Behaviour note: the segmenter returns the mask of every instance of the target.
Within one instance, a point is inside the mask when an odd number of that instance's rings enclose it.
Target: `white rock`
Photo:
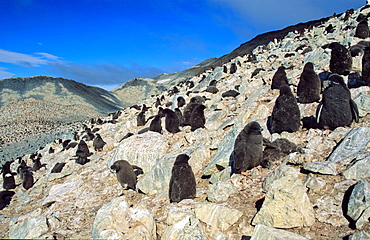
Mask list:
[[[250,240],[255,240],[266,239],[273,240],[298,239],[308,239],[306,238],[294,233],[280,229],[278,229],[259,224],[255,227],[252,237],[251,236]]]
[[[49,231],[48,223],[47,222],[47,218],[43,216],[37,216],[33,217],[30,217],[25,219],[21,222],[14,225],[9,228],[9,238],[12,239],[27,239],[38,238],[42,235]]]
[[[155,221],[148,210],[144,206],[140,205],[134,207],[130,207],[126,200],[125,195],[114,199],[110,202],[106,204],[98,211],[93,224],[92,231],[92,238],[96,238],[133,239],[156,239],[156,226]]]
[[[244,214],[236,209],[232,209],[228,207],[226,207],[222,205],[211,203],[206,203],[204,204],[198,204],[195,209],[195,213],[197,218],[203,222],[209,225],[213,228],[216,228],[222,231],[226,231],[232,225]]]
[[[130,164],[139,166],[143,169],[144,173],[149,172],[150,169],[156,164],[157,160],[167,153],[169,147],[168,143],[164,137],[160,133],[150,131],[139,135],[135,135],[122,141],[116,149],[113,156],[108,160],[107,164],[108,170],[112,166],[115,161],[122,160],[127,160]]]

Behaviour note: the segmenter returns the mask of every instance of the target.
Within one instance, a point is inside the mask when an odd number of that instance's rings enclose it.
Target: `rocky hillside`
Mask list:
[[[0,117],[0,162],[9,159],[14,159],[19,156],[31,153],[57,137],[64,136],[73,129],[76,122],[85,121],[98,116],[105,116],[109,113],[114,112],[124,107],[122,102],[113,94],[103,89],[96,87],[84,85],[75,81],[61,78],[42,76],[25,78],[13,78],[0,80],[0,112],[2,113]]]
[[[97,112],[86,106],[78,104],[70,105],[59,104],[33,98],[28,98],[12,103],[0,108],[1,115],[0,116],[0,163],[10,159],[14,159],[25,154],[29,154],[57,138],[64,137],[70,135],[73,130],[78,128],[81,123],[99,115]]]
[[[159,94],[165,90],[170,90],[179,83],[188,81],[195,76],[198,76],[207,71],[212,70],[217,67],[221,66],[240,56],[250,55],[255,48],[261,45],[265,45],[275,40],[279,41],[285,37],[290,32],[300,33],[307,29],[312,28],[326,22],[329,18],[324,18],[319,20],[316,20],[287,27],[281,30],[265,33],[257,36],[251,40],[241,45],[230,53],[218,58],[213,58],[206,60],[199,64],[183,71],[170,74],[162,74],[153,78],[135,78],[123,84],[112,91],[112,93],[116,94],[125,104],[132,105],[139,101],[147,96]]]
[[[91,140],[87,142],[91,154],[89,163],[82,165],[75,163],[76,147],[65,150],[59,142],[51,142],[38,152],[42,154],[41,163],[47,166],[33,173],[36,183],[26,191],[21,185],[17,186],[9,206],[0,211],[0,238],[110,238],[133,239],[246,239],[339,239],[369,239],[370,229],[369,193],[370,121],[370,86],[351,88],[351,94],[359,109],[360,120],[349,127],[339,127],[328,134],[320,129],[302,127],[296,132],[269,133],[267,124],[280,91],[271,89],[271,79],[280,65],[285,66],[290,85],[295,95],[300,75],[306,62],[312,62],[317,73],[328,71],[331,52],[322,46],[336,41],[346,46],[355,44],[362,40],[354,36],[358,15],[370,15],[370,8],[365,8],[343,15],[330,17],[314,26],[298,31],[289,31],[285,35],[253,48],[251,54],[236,56],[223,64],[189,79],[195,86],[180,83],[176,94],[172,91],[160,92],[161,105],[175,107],[177,96],[182,95],[188,104],[191,97],[205,96],[206,127],[191,131],[189,126],[182,127],[178,133],[142,131],[151,123],[137,127],[137,117],[140,111],[133,108],[125,108],[116,123],[88,126],[97,129],[106,143],[102,151],[94,151]],[[230,174],[229,162],[236,137],[248,122],[257,121],[263,128],[262,136],[271,141],[278,139],[287,139],[298,147],[297,151],[273,161],[269,168],[256,167],[243,174]],[[183,152],[190,156],[189,162],[195,175],[197,186],[196,198],[170,204],[168,189],[173,164],[177,156]],[[113,162],[123,159],[142,168],[145,173],[139,176],[137,187],[139,191],[123,190],[116,177],[109,169]],[[310,118],[315,115],[318,102],[299,105],[301,119]],[[145,104],[149,109],[146,113],[146,119],[157,114],[157,95],[143,100],[138,105]],[[207,87],[212,80],[217,80],[218,93],[205,92]],[[56,162],[65,162],[65,166],[61,173],[50,173]],[[353,57],[353,71],[361,71],[361,56]],[[222,95],[229,90],[235,90],[240,94],[235,97],[226,97]],[[23,159],[32,166],[31,156],[27,155]],[[15,172],[18,164],[13,163],[11,167]],[[21,179],[16,175],[16,182],[21,184]],[[124,138],[128,133],[134,133],[130,137]]]
[[[7,105],[10,103],[25,99],[29,97],[56,103],[67,105],[82,104],[99,113],[105,115],[111,112],[114,112],[122,108],[122,102],[114,95],[108,91],[97,87],[89,86],[77,82],[72,80],[54,77],[42,76],[35,76],[37,77],[21,78],[12,78],[0,80],[0,107]]]

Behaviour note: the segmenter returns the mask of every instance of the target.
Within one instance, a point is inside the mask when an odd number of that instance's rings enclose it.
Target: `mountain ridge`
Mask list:
[[[223,65],[239,56],[241,57],[252,53],[252,50],[258,46],[267,44],[275,39],[279,41],[285,37],[290,32],[294,32],[296,31],[301,32],[309,28],[322,24],[330,19],[331,17],[324,17],[318,20],[314,20],[306,22],[302,22],[294,25],[289,26],[281,30],[272,31],[260,34],[248,41],[242,44],[231,52],[218,58],[213,58],[207,59],[202,62],[183,71],[169,74],[161,74],[152,78],[137,78],[130,80],[114,89],[111,91],[122,98],[127,98],[132,99],[131,104],[133,104],[142,99],[135,99],[136,95],[122,92],[126,90],[133,91],[138,91],[131,82],[141,80],[142,84],[137,87],[146,88],[147,96],[159,94],[165,88],[168,90],[180,82],[185,81],[202,74],[207,71]],[[161,88],[153,86],[153,83],[160,84]],[[346,13],[342,13],[337,16],[341,16]],[[337,15],[335,13],[332,17]]]
[[[83,104],[100,114],[107,114],[121,109],[124,105],[120,99],[110,92],[98,87],[86,85],[82,83],[69,79],[58,77],[42,76],[9,78],[0,80],[0,107],[7,105],[13,102],[19,101],[30,97],[55,103],[68,105],[79,104]]]

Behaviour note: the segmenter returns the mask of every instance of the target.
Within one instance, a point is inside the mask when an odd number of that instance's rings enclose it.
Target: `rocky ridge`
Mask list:
[[[205,72],[213,69],[217,67],[220,67],[238,57],[242,57],[246,55],[251,55],[253,50],[258,46],[265,45],[274,40],[279,41],[285,37],[290,32],[295,32],[299,33],[305,30],[321,24],[327,21],[330,18],[322,18],[324,19],[315,20],[290,26],[280,30],[264,33],[259,35],[247,42],[242,44],[230,53],[218,58],[214,58],[208,59],[186,70],[169,74],[162,74],[152,78],[135,78],[123,84],[111,91],[126,103],[131,105],[144,98],[147,96],[160,94],[165,90],[171,90],[180,83],[183,83],[190,80],[195,76],[201,75]]]
[[[255,59],[251,61],[251,56],[238,56],[222,66],[188,79],[196,84],[194,88],[185,85],[179,86],[177,95],[183,96],[188,102],[191,97],[201,95],[208,99],[205,104],[206,128],[191,132],[189,127],[183,127],[179,133],[138,132],[149,125],[150,121],[144,126],[136,127],[136,118],[139,111],[133,108],[125,108],[115,124],[109,123],[99,126],[99,133],[107,143],[102,152],[94,152],[91,141],[87,142],[91,152],[90,162],[82,166],[70,160],[76,154],[76,149],[61,151],[61,145],[51,142],[40,152],[43,156],[41,162],[48,165],[33,174],[37,182],[27,192],[19,185],[9,206],[0,211],[0,238],[79,238],[174,239],[241,239],[249,236],[253,239],[263,239],[270,237],[277,239],[335,239],[347,237],[351,239],[367,239],[370,234],[368,193],[370,144],[370,87],[366,86],[351,89],[351,93],[360,110],[360,121],[348,127],[339,127],[326,136],[320,129],[301,129],[293,133],[270,134],[266,125],[279,91],[270,89],[272,76],[279,66],[284,65],[294,93],[305,62],[313,62],[317,73],[329,70],[330,50],[321,48],[322,45],[336,41],[346,46],[355,44],[361,40],[353,36],[357,23],[356,19],[360,13],[368,15],[370,8],[357,9],[347,20],[344,15],[331,17],[321,24],[301,32],[289,32],[285,37],[254,48],[252,52]],[[264,129],[263,136],[272,141],[279,138],[285,138],[302,147],[303,151],[290,154],[286,157],[274,162],[270,168],[255,168],[247,171],[247,175],[235,174],[230,177],[229,159],[236,136],[249,121],[258,121]],[[188,154],[197,182],[197,198],[169,204],[168,185],[172,166],[176,156],[183,153]],[[109,170],[110,165],[118,159],[126,159],[132,164],[142,167],[145,173],[139,177],[138,187],[142,193],[123,189]],[[301,118],[314,116],[318,103],[299,104]],[[156,95],[139,102],[151,107],[145,115],[150,116],[157,114]],[[211,80],[216,80],[219,92],[215,94],[204,92]],[[49,173],[56,162],[65,162],[66,166],[61,173]],[[175,102],[176,96],[170,92],[163,92],[164,102]],[[236,97],[222,97],[222,93],[232,89],[241,93]],[[353,59],[354,71],[361,71],[361,61],[358,57]],[[330,24],[335,28],[330,34],[325,30]],[[121,140],[129,132],[135,133],[131,137]],[[237,66],[236,72],[230,73],[231,66]],[[55,153],[47,152],[50,147],[56,149]],[[26,156],[27,163],[31,164],[30,156]],[[14,172],[17,164],[12,164]]]
[[[28,98],[34,98],[60,104],[71,105],[84,103],[83,104],[92,110],[104,115],[118,110],[123,107],[123,103],[113,94],[101,88],[90,86],[71,80],[57,77],[41,76],[34,76],[36,77],[21,78],[23,77],[4,79],[0,80],[0,106],[2,107],[14,102],[16,102]]]

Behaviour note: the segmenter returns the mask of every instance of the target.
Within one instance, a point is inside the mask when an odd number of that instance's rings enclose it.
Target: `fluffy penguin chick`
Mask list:
[[[352,66],[352,58],[350,53],[348,49],[344,46],[337,42],[332,42],[329,46],[330,49],[332,49],[331,54],[330,64],[329,67],[331,72],[346,76],[351,72]]]
[[[156,115],[153,119],[150,124],[149,129],[151,131],[157,132],[161,134],[162,132],[161,117],[160,115]]]
[[[106,143],[102,138],[100,135],[101,134],[96,134],[94,139],[93,142],[93,146],[95,151],[102,151],[104,146]]]
[[[125,160],[119,160],[115,162],[112,164],[111,169],[115,171],[116,175],[118,181],[124,189],[131,189],[135,190],[136,188],[136,184],[137,180],[136,175],[133,168],[130,164],[130,163]]]
[[[357,123],[359,121],[359,117],[358,109],[356,104],[351,98],[351,94],[345,83],[343,79],[340,75],[334,74],[329,77],[329,87],[324,90],[322,100],[318,106],[316,114],[316,118],[320,126],[326,129],[334,129],[341,126],[347,126],[351,124],[354,119]]]
[[[276,101],[272,112],[271,119],[271,129],[272,133],[280,133],[284,131],[293,132],[299,130],[300,122],[300,113],[298,105],[296,99],[292,93],[289,86],[285,84],[280,86],[280,94]]]
[[[77,159],[76,158],[76,163],[83,165],[90,161],[86,158],[90,155],[89,149],[85,141],[81,140],[80,141],[77,147],[76,153]]]
[[[247,124],[237,137],[234,144],[234,152],[233,150],[234,160],[232,166],[234,173],[240,174],[240,173],[253,168],[260,165],[263,159],[263,144],[262,129],[258,122],[253,121]]]
[[[297,89],[297,94],[301,103],[310,103],[315,102],[320,100],[321,82],[317,74],[315,73],[313,63],[309,62],[305,64],[302,74],[301,74],[299,83]]]
[[[191,131],[194,131],[199,128],[204,128],[204,127],[206,120],[204,114],[204,109],[207,107],[201,104],[197,106],[196,106],[192,112],[191,114],[190,123],[191,127]]]
[[[190,158],[187,154],[182,154],[178,155],[176,159],[172,169],[172,173],[169,185],[169,196],[170,202],[179,202],[184,199],[193,199],[196,194],[196,183],[194,174],[191,167],[188,162]]]
[[[178,117],[175,112],[174,112],[170,109],[164,109],[163,112],[165,115],[165,127],[168,132],[175,133],[180,132],[179,125],[180,125],[180,121],[178,118]]]
[[[273,76],[272,81],[271,89],[279,89],[279,87],[283,84],[288,84],[288,81],[285,70],[285,67],[281,66],[280,66]]]

